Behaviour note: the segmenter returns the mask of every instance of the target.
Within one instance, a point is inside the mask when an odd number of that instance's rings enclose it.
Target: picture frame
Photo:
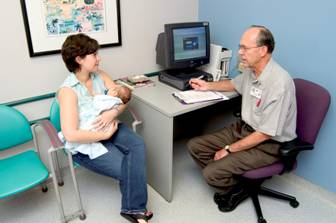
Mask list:
[[[30,57],[40,56],[60,53],[62,44],[68,35],[79,33],[84,33],[95,39],[99,42],[101,48],[118,46],[122,46],[121,34],[120,11],[120,0],[32,0],[20,0],[21,4],[23,18]]]

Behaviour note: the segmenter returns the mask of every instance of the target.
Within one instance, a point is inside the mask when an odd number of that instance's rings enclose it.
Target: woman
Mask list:
[[[69,35],[62,46],[62,57],[65,64],[70,73],[58,91],[57,97],[60,105],[61,128],[66,141],[74,143],[86,143],[101,142],[106,149],[105,151],[91,151],[96,158],[92,159],[86,154],[73,148],[71,151],[73,155],[73,159],[82,166],[97,173],[111,177],[119,180],[122,196],[121,215],[132,222],[147,222],[154,215],[146,210],[147,196],[145,148],[143,140],[127,127],[123,124],[118,122],[116,117],[125,110],[126,105],[122,104],[110,110],[105,111],[99,115],[97,119],[93,122],[93,130],[85,130],[79,128],[79,123],[84,122],[88,112],[92,106],[93,96],[97,94],[103,94],[116,87],[116,85],[106,73],[98,69],[100,59],[97,53],[99,46],[97,41],[84,34]]]

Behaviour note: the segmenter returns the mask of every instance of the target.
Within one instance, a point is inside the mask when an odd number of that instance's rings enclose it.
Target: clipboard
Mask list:
[[[203,91],[191,90],[187,90],[189,91],[184,91],[176,92],[172,93],[173,97],[183,104],[190,104],[206,102],[213,101],[226,100],[230,99],[229,98],[220,92],[214,91]]]

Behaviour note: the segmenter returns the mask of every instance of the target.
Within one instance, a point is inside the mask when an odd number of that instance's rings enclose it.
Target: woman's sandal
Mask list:
[[[138,223],[138,220],[142,219],[143,220],[147,221],[151,219],[153,217],[153,213],[149,211],[145,211],[147,212],[134,214],[128,213],[121,213],[119,214],[128,220],[133,223]]]

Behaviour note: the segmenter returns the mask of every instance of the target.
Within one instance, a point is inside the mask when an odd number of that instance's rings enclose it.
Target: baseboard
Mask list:
[[[282,179],[301,187],[312,192],[312,193],[316,194],[322,199],[329,203],[336,208],[336,193],[331,192],[303,178],[292,173],[288,173],[281,176]]]

